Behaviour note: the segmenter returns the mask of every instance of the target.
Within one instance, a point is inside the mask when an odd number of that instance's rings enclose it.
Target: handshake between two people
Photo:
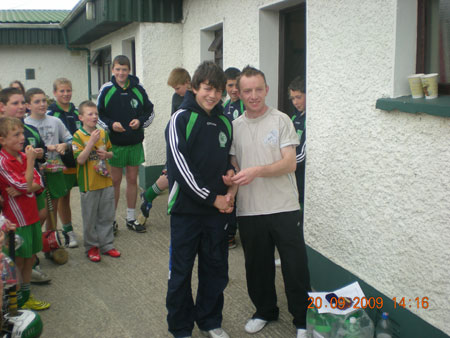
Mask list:
[[[257,171],[255,167],[242,170],[236,174],[233,169],[228,170],[226,174],[222,176],[223,181],[225,185],[229,187],[227,194],[223,195],[218,195],[215,200],[214,205],[220,212],[225,213],[230,213],[234,210],[235,198],[239,185],[245,185],[250,184],[257,175]]]

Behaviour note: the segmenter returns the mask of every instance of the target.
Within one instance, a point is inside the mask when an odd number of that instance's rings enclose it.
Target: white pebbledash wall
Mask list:
[[[306,238],[309,245],[339,265],[355,274],[389,297],[412,299],[429,297],[429,308],[417,310],[414,302],[410,310],[446,333],[450,333],[449,311],[450,297],[450,247],[450,174],[450,119],[421,114],[382,111],[375,108],[376,99],[383,97],[408,95],[406,74],[415,72],[415,1],[399,0],[356,0],[335,2],[317,0],[308,2],[307,11],[307,91],[308,131],[305,215]],[[400,76],[405,63],[411,66]],[[412,53],[404,53],[405,48],[412,49]],[[412,22],[412,29],[404,29]]]
[[[305,234],[308,245],[390,297],[411,299],[429,297],[429,308],[417,310],[414,305],[410,310],[446,333],[450,333],[448,317],[450,300],[449,244],[450,196],[450,137],[450,120],[429,115],[382,111],[375,108],[377,98],[408,95],[407,75],[414,73],[415,64],[416,14],[416,2],[407,0],[355,0],[332,2],[325,0],[307,1],[307,104],[308,144],[305,213]],[[248,64],[263,68],[267,75],[279,72],[276,54],[271,63],[267,61],[267,45],[278,51],[277,31],[273,34],[266,29],[269,24],[277,29],[276,10],[296,1],[238,1],[186,0],[184,4],[183,49],[183,63],[189,71],[194,71],[201,60],[202,30],[223,24],[224,68],[231,66],[242,67]],[[276,74],[267,79],[272,92],[278,90]],[[269,104],[276,105],[276,97],[269,97]]]
[[[50,98],[53,98],[53,81],[59,77],[65,77],[71,80],[73,88],[73,94],[72,101],[77,105],[82,101],[88,99],[87,76],[87,61],[86,52],[80,51],[69,52],[64,46],[2,46],[0,50],[0,85],[4,88],[10,85],[8,84],[15,80],[20,80],[24,85],[26,89],[37,87],[43,89]],[[25,69],[30,68],[35,69],[35,80],[25,80]]]

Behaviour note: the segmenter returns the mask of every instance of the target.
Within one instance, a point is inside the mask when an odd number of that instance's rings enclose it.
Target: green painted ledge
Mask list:
[[[147,166],[140,165],[139,168],[139,186],[144,190],[146,190],[149,186],[153,185],[160,175],[164,167],[164,165]]]
[[[444,117],[450,117],[450,96],[441,96],[435,99],[430,99],[428,100],[424,98],[418,99],[413,99],[412,96],[405,96],[397,98],[381,98],[377,100],[375,108],[388,111],[397,110],[404,112],[413,113],[426,113],[432,115]]]
[[[356,281],[358,281],[367,299],[373,297],[383,297],[383,307],[380,309],[365,309],[366,313],[370,316],[375,325],[381,316],[381,312],[388,312],[391,320],[392,320],[396,338],[449,338],[449,336],[443,332],[422,319],[410,311],[399,306],[394,307],[394,303],[391,298],[385,295],[374,288],[347,270],[336,264],[312,248],[307,245],[307,251],[311,282],[312,287],[316,291],[331,291],[340,288]],[[428,295],[418,294],[417,297],[421,298]],[[430,306],[433,306],[433,299],[429,299]],[[400,299],[405,295],[395,295]]]

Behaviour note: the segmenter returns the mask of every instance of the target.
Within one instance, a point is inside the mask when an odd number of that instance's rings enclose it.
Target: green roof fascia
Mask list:
[[[12,23],[17,24],[17,23],[40,24],[55,23],[59,23],[65,19],[70,12],[70,10],[0,10],[0,24]]]
[[[412,113],[426,113],[432,115],[444,117],[450,117],[450,96],[444,95],[434,99],[427,99],[423,98],[417,99],[413,99],[412,96],[405,96],[397,98],[381,98],[376,101],[376,108],[387,111],[398,110],[403,112]]]
[[[90,43],[122,27],[135,22],[161,22],[174,23],[181,22],[182,16],[182,0],[136,0],[132,1],[116,0],[94,0],[95,18],[91,20],[86,20],[86,12],[84,8],[80,9],[77,14],[62,23],[67,33],[69,45],[81,45]]]
[[[64,45],[64,40],[63,35],[61,29],[41,28],[2,28],[0,31],[0,45]]]

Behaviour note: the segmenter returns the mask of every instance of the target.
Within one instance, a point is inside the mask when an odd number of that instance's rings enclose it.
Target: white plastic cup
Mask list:
[[[421,78],[421,77],[426,74],[420,73],[422,74],[415,74],[408,76],[408,79],[412,96],[413,99],[422,98],[424,97],[424,95]]]
[[[424,94],[426,99],[434,99],[438,97],[438,73],[431,73],[433,74],[429,74],[421,76],[421,80]]]

